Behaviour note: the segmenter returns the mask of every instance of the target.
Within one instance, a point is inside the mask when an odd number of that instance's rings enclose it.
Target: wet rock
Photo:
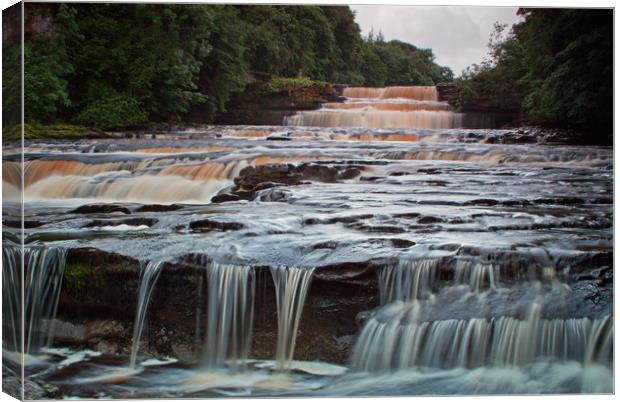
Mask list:
[[[138,212],[162,212],[175,211],[183,208],[183,206],[181,205],[176,204],[168,205],[157,204],[154,204],[150,205],[144,205],[135,210]]]
[[[60,389],[52,384],[46,383],[41,380],[34,380],[27,378],[23,380],[16,375],[10,374],[7,369],[3,369],[2,384],[2,391],[12,396],[17,399],[22,400],[22,390],[23,392],[23,400],[39,400],[62,399],[64,395]]]
[[[393,238],[371,238],[367,240],[372,243],[384,245],[389,247],[390,246],[396,248],[407,248],[412,246],[416,244],[415,242],[403,239]]]
[[[292,139],[291,137],[279,135],[274,135],[267,137],[266,140],[275,141],[291,141]]]
[[[396,218],[410,219],[414,219],[420,217],[420,213],[412,212],[408,213],[399,213],[392,215]]]
[[[365,223],[356,222],[347,225],[348,228],[358,230],[363,232],[372,233],[405,233],[408,231],[400,226],[384,225],[373,225]]]
[[[39,221],[35,221],[29,220],[28,221],[24,220],[23,225],[24,229],[30,229],[37,228],[45,224],[45,223]],[[8,227],[20,229],[22,228],[22,223],[21,221],[13,220],[3,220],[3,225]]]
[[[361,173],[360,169],[356,168],[349,168],[339,173],[337,178],[340,180],[350,180],[355,178],[359,176]]]
[[[334,241],[327,241],[325,242],[317,243],[311,246],[311,249],[315,250],[318,249],[336,249],[338,245],[338,243]]]
[[[421,216],[417,221],[417,223],[421,224],[425,224],[442,223],[443,221],[443,219],[437,217],[431,216]]]
[[[393,238],[389,240],[395,248],[408,248],[416,244],[415,242],[409,240],[403,239]]]
[[[417,171],[418,173],[422,173],[430,175],[433,175],[441,173],[442,172],[438,169],[432,168],[425,168],[423,169],[418,169]]]
[[[86,338],[90,339],[103,338],[122,338],[128,334],[124,326],[119,322],[112,320],[98,320],[96,321],[92,321],[85,324],[84,329],[86,336]]]
[[[279,187],[275,188],[269,188],[265,190],[260,191],[257,198],[261,201],[266,202],[284,202],[288,201],[291,196],[291,193]]]
[[[324,223],[319,219],[317,218],[308,218],[304,220],[304,225],[311,225],[320,224]]]
[[[184,343],[173,343],[170,347],[170,354],[174,356],[178,359],[182,361],[191,361],[196,359],[196,354],[191,344],[186,342]]]
[[[334,337],[334,341],[336,345],[336,347],[342,350],[350,350],[354,345],[357,338],[357,336],[353,335],[345,335],[338,337]]]
[[[359,329],[362,329],[367,321],[369,320],[373,313],[372,311],[361,311],[356,315],[355,320]]]
[[[337,217],[330,218],[325,222],[330,224],[337,223],[349,223],[356,222],[373,218],[375,216],[371,214],[363,214],[359,215],[353,215]]]
[[[111,355],[116,354],[119,350],[118,344],[116,342],[112,342],[107,340],[99,340],[93,345],[93,349],[104,354]]]
[[[424,182],[427,185],[431,186],[444,187],[448,185],[450,183],[446,181],[436,180],[429,180]]]
[[[571,197],[559,197],[555,198],[538,198],[532,201],[536,204],[546,204],[565,205],[584,204],[585,200],[581,198]]]
[[[388,225],[373,225],[362,223],[354,223],[347,225],[347,227],[364,232],[373,233],[406,233],[407,230],[403,228],[398,226]]]
[[[313,275],[314,280],[319,280],[324,281],[363,285],[367,285],[369,280],[375,276],[375,264],[371,261],[367,261],[365,262],[345,262],[317,267]]]
[[[518,200],[505,200],[501,202],[502,205],[507,206],[526,206],[531,205],[531,202],[527,200],[520,200],[516,199]]]
[[[299,168],[291,164],[275,164],[271,165],[249,166],[241,170],[239,174],[234,180],[235,185],[243,189],[253,189],[259,184],[265,182],[271,182],[283,185],[296,185],[302,180],[303,176]]]
[[[67,259],[67,265],[71,264],[82,263],[86,264],[93,269],[97,269],[97,268],[116,271],[116,270],[128,268],[132,270],[140,266],[139,265],[138,261],[132,258],[116,253],[106,251],[91,247],[81,247],[79,248],[72,248],[68,250]]]
[[[301,166],[301,170],[303,177],[303,179],[329,183],[333,183],[337,181],[339,174],[339,170],[334,167],[317,164],[305,164]]]
[[[69,212],[71,213],[82,214],[100,213],[104,214],[108,214],[118,212],[125,214],[129,214],[132,212],[127,208],[122,206],[111,204],[87,204],[79,207]]]
[[[211,203],[221,203],[225,202],[238,201],[242,199],[238,195],[231,193],[226,193],[222,194],[219,194],[211,198]]]
[[[498,204],[498,200],[488,199],[474,199],[476,200],[471,200],[464,203],[464,205],[481,206],[493,206]]]
[[[286,201],[289,197],[281,192],[268,195],[260,194],[263,190],[276,187],[307,184],[313,181],[332,183],[357,177],[361,172],[362,167],[356,167],[315,163],[304,163],[297,166],[290,164],[274,164],[245,167],[234,180],[235,186],[230,193],[242,199],[253,200],[260,195],[263,201]],[[212,199],[213,202],[224,202],[229,200],[227,196],[217,196]]]
[[[237,222],[224,222],[205,219],[206,220],[192,221],[189,226],[191,230],[199,232],[207,232],[216,230],[219,231],[225,231],[238,230],[242,229],[246,226]]]
[[[384,178],[385,177],[379,176],[363,176],[358,180],[363,181],[371,181],[371,182],[380,180]]]
[[[45,320],[42,324],[42,330],[51,335],[55,342],[77,344],[84,342],[86,338],[86,331],[83,325],[78,325],[57,319]]]
[[[253,191],[260,191],[266,189],[272,188],[280,185],[279,183],[271,182],[262,182],[258,184],[253,188]]]
[[[132,226],[148,226],[150,227],[156,224],[159,220],[152,218],[129,218],[131,219],[109,220],[93,220],[82,227],[92,227],[115,226],[125,225]]]

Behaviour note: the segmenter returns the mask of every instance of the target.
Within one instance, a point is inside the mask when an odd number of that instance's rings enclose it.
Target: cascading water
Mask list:
[[[485,365],[515,365],[534,362],[538,359],[576,360],[586,363],[593,361],[588,352],[592,350],[597,362],[607,364],[611,361],[613,324],[608,323],[614,319],[609,315],[600,318],[558,319],[542,319],[535,313],[525,319],[506,317],[488,319],[450,320],[427,322],[416,322],[417,305],[404,305],[391,311],[385,311],[370,319],[359,338],[352,360],[354,368],[364,371],[376,371],[402,369],[415,366],[448,368],[459,367],[479,367]]]
[[[216,368],[223,367],[227,362],[232,361],[232,365],[238,368],[244,365],[249,353],[253,321],[255,278],[253,267],[247,266],[224,265],[209,261],[205,266],[207,277],[208,307],[207,318],[207,327],[203,355],[203,361],[208,368]],[[142,273],[132,341],[132,347],[129,368],[135,371],[141,338],[145,322],[148,305],[154,288],[165,262],[160,260],[148,262]]]
[[[455,284],[465,284],[470,286],[472,292],[479,292],[483,287],[492,288],[497,288],[499,285],[499,270],[497,265],[489,263],[482,263],[477,261],[465,260],[458,260],[456,264],[454,279]]]
[[[44,142],[26,152],[26,205],[22,213],[19,195],[5,203],[4,234],[23,225],[27,242],[46,242],[75,250],[70,261],[92,267],[98,273],[82,287],[63,286],[63,312],[55,321],[48,303],[32,303],[26,310],[46,317],[27,321],[34,328],[26,372],[61,388],[67,398],[90,397],[101,392],[110,397],[211,397],[221,395],[339,395],[610,392],[613,381],[613,180],[613,152],[609,148],[536,143],[537,137],[512,130],[442,130],[341,128],[219,127],[211,131],[163,135],[157,139],[105,139],[84,143]],[[347,94],[360,101],[326,105],[335,114],[365,109],[382,113],[447,112],[446,106],[412,90],[377,90]],[[25,352],[21,349],[19,302],[5,302],[4,347],[7,365],[13,370]],[[4,248],[5,299],[21,300],[20,287],[20,259],[33,260],[30,254]],[[140,288],[111,287],[96,278],[151,260],[142,273]],[[21,188],[17,155],[6,155],[3,165],[5,187]],[[241,200],[210,204],[210,198],[219,188],[236,184]],[[134,326],[113,312],[122,310],[128,297],[138,300]],[[401,260],[378,271],[378,297],[368,274],[375,263],[396,258]],[[316,295],[308,322],[301,323],[312,275]],[[162,255],[181,268],[164,272],[167,281],[156,279],[162,269],[155,266]],[[120,326],[134,329],[132,356],[121,356],[127,338]],[[142,358],[149,323],[158,328],[147,357]],[[63,337],[44,349],[50,322]],[[250,169],[238,176],[244,166],[292,164],[284,169]],[[115,328],[99,341],[89,332],[102,328]],[[76,203],[120,202],[76,210]],[[284,173],[304,176],[299,185],[289,183]],[[52,258],[39,256],[35,265],[52,265]],[[184,203],[168,207],[141,203]],[[275,266],[318,266],[315,270]],[[252,202],[250,187],[261,188]],[[206,258],[194,264],[196,250]],[[276,363],[272,360],[277,326]],[[275,283],[276,301],[268,283]],[[313,339],[302,348],[301,338]],[[257,185],[246,180],[254,173]],[[113,319],[122,325],[106,326]]]
[[[56,315],[64,273],[66,257],[66,250],[58,247],[44,247],[28,246],[23,249],[24,270],[21,269],[22,251],[20,247],[3,244],[3,312],[5,327],[3,333],[3,348],[13,352],[22,353],[26,355],[36,353],[44,346],[52,342],[53,330],[53,322]],[[24,290],[23,299],[23,321],[22,318],[22,285]],[[46,329],[42,326],[45,322],[49,324]]]
[[[395,370],[421,366],[441,368],[522,365],[544,359],[568,360],[609,365],[612,359],[613,318],[609,315],[593,318],[543,318],[542,308],[537,297],[530,302],[529,312],[522,318],[503,316],[484,318],[430,320],[428,312],[440,303],[434,296],[433,289],[437,284],[440,266],[447,264],[441,259],[423,259],[410,261],[401,261],[398,265],[386,267],[379,272],[380,301],[385,305],[374,312],[365,324],[355,346],[352,358],[352,366],[359,371],[378,371]],[[499,287],[498,265],[469,260],[457,260],[454,266],[452,286],[457,287],[468,286],[467,292],[460,297],[468,298],[471,293],[484,300],[490,291]],[[550,285],[560,289],[566,289],[555,278]],[[542,289],[540,283],[536,282],[531,287]]]
[[[403,128],[442,129],[462,127],[464,115],[450,111],[449,105],[445,102],[438,102],[436,87],[432,86],[413,86],[411,87],[360,88],[353,87],[344,89],[343,95],[347,98],[344,104],[332,103],[325,103],[321,109],[314,111],[304,111],[285,118],[284,124],[291,126],[348,127],[381,128]]]
[[[276,292],[278,315],[278,334],[276,356],[277,365],[280,370],[285,370],[289,368],[293,358],[298,329],[306,296],[308,292],[314,269],[312,268],[304,268],[280,266],[278,267],[272,267],[271,271],[275,286]]]
[[[197,162],[180,157],[167,160],[153,159],[146,159],[142,161],[99,162],[95,159],[90,163],[72,160],[30,161],[25,163],[24,186],[24,196],[26,200],[45,199],[65,199],[69,198],[82,199],[117,200],[140,202],[172,203],[177,202],[208,202],[212,196],[225,187],[232,184],[232,180],[248,162],[244,160],[232,161],[225,163],[210,162],[207,158],[206,162]],[[19,177],[13,174],[15,162],[3,162],[4,184],[13,187],[19,187]],[[10,199],[16,199],[20,196],[17,191],[6,195]],[[161,188],[167,188],[162,193]]]
[[[429,297],[432,293],[432,287],[436,280],[437,270],[441,260],[437,259],[419,259],[417,260],[401,260],[396,266],[388,266],[379,271],[379,288],[380,302],[382,305],[397,300],[415,300]]]
[[[135,317],[133,334],[132,339],[132,345],[129,368],[133,370],[136,368],[137,357],[139,349],[141,337],[145,322],[148,305],[155,285],[163,267],[166,262],[159,260],[154,261],[150,261],[142,271],[138,296],[136,317]]]
[[[226,265],[214,263],[210,263],[207,267],[208,299],[207,329],[204,354],[204,361],[209,368],[222,367],[227,361],[231,361],[233,366],[239,368],[244,366],[249,354],[252,334],[254,310],[255,284],[255,273],[253,268],[249,266]]]

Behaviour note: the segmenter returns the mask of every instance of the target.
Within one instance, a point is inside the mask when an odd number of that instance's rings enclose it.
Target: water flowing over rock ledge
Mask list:
[[[389,392],[393,383],[404,393],[458,393],[485,377],[483,393],[505,392],[492,374],[499,369],[535,385],[538,392],[609,392],[613,325],[613,157],[611,148],[569,145],[561,135],[513,130],[450,130],[247,126],[221,127],[153,135],[71,142],[40,140],[25,144],[25,212],[23,233],[20,220],[21,155],[4,154],[3,277],[17,281],[20,242],[23,237],[31,299],[27,372],[38,375],[32,389],[53,385],[63,396],[149,397],[161,392],[176,396],[214,396],[243,391],[255,395],[344,395]],[[8,370],[19,369],[18,336],[14,333],[5,340],[4,364]],[[19,287],[8,286],[3,311],[13,324],[18,322]]]

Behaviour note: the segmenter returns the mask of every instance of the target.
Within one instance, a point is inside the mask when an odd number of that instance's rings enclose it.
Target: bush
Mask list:
[[[147,113],[142,109],[138,100],[129,95],[117,94],[107,96],[88,104],[84,110],[77,115],[75,121],[80,124],[97,127],[103,129],[111,129],[138,125],[147,121]]]
[[[105,132],[94,128],[65,124],[42,125],[34,124],[24,124],[24,140],[47,139],[87,138],[103,138],[107,136]],[[7,129],[2,133],[5,141],[21,141],[22,125],[16,124]]]

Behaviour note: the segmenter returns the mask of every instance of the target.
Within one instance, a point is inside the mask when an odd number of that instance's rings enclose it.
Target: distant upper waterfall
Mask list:
[[[345,127],[442,129],[462,127],[464,115],[453,112],[447,102],[439,102],[436,87],[432,86],[401,86],[380,88],[354,87],[344,88],[343,95],[348,99],[343,103],[325,103],[321,109],[314,111],[304,111],[285,118],[284,124],[294,126]]]

